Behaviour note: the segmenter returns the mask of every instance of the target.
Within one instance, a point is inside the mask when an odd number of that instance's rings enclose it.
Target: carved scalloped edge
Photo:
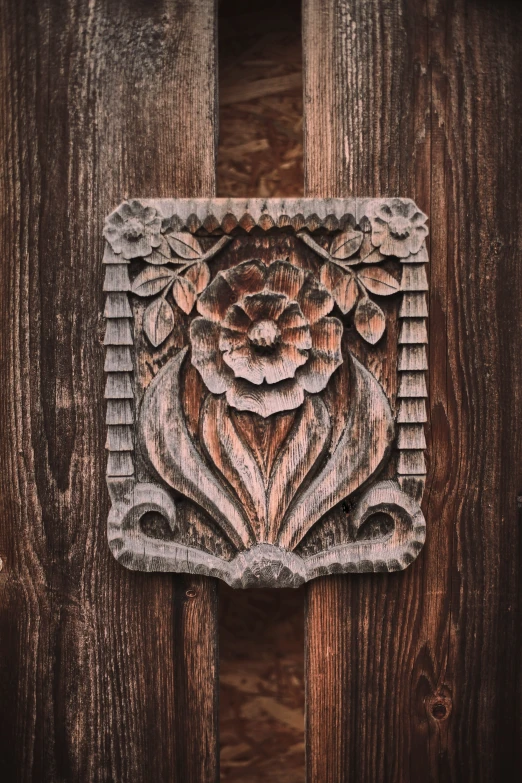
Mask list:
[[[132,313],[127,292],[131,288],[127,263],[114,263],[112,249],[107,243],[104,255],[105,273],[103,290],[106,294],[105,310],[106,326],[104,342],[106,348],[105,367],[106,377],[105,398],[107,402],[106,420],[107,428],[106,450],[108,450],[107,477],[125,477],[134,475],[134,451],[133,434],[134,414],[133,368],[131,347],[133,344],[132,323]]]
[[[394,198],[358,198],[344,199],[340,198],[320,199],[310,198],[262,199],[215,198],[207,199],[137,199],[142,205],[154,207],[164,220],[169,220],[175,231],[187,230],[193,233],[202,228],[209,232],[221,229],[226,235],[239,226],[248,232],[257,226],[264,230],[289,226],[297,231],[305,228],[312,231],[325,227],[328,231],[335,231],[349,222],[357,224],[366,216],[368,205],[387,204],[398,200]],[[400,198],[401,202],[416,204],[412,199]],[[105,263],[116,263],[108,259]]]
[[[397,414],[397,471],[399,486],[419,503],[424,490],[426,473],[425,451],[426,445],[424,426],[427,418],[426,399],[428,395],[426,383],[428,334],[427,329],[427,320],[428,314],[426,293],[428,288],[425,266],[429,259],[424,243],[418,254],[403,261],[401,279],[402,300],[399,315],[400,326],[399,335]]]
[[[157,508],[167,517],[171,527],[175,529],[175,507],[167,492],[160,485],[136,484],[133,478],[110,477],[108,483],[112,504],[108,525],[109,546],[116,560],[131,570],[191,573],[220,578],[235,588],[270,587],[284,587],[295,588],[321,575],[345,573],[388,572],[403,570],[415,560],[422,548],[425,538],[425,522],[422,512],[414,500],[408,498],[412,518],[409,529],[402,529],[400,523],[386,540],[365,541],[338,546],[304,559],[295,553],[270,544],[262,543],[249,550],[239,552],[230,562],[211,554],[176,542],[150,538],[143,533],[138,524],[135,510],[148,501],[147,507]],[[394,482],[382,482],[369,489],[368,494],[377,495],[384,491],[384,499],[390,491],[392,496],[403,494]],[[135,505],[129,504],[129,499],[134,495]],[[161,508],[161,496],[165,499]]]

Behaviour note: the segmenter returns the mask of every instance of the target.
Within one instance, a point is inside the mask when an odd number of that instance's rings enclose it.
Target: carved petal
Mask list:
[[[331,311],[334,305],[334,300],[327,290],[320,284],[314,281],[311,277],[308,277],[299,294],[297,300],[305,317],[313,324]]]
[[[274,464],[271,475],[268,492],[269,499],[268,508],[268,518],[270,522],[269,542],[276,542],[280,523],[290,503],[306,477],[323,456],[330,440],[331,429],[330,418],[326,406],[319,396],[306,398],[296,423],[289,434]]]
[[[294,380],[283,381],[275,386],[264,384],[260,386],[254,386],[246,381],[235,378],[226,395],[227,400],[230,405],[241,411],[248,411],[258,414],[264,418],[281,411],[295,409],[303,403],[304,395],[302,387]]]
[[[251,323],[251,319],[239,305],[232,305],[228,310],[224,319],[223,320],[223,326],[229,329],[241,332],[246,333],[250,327]]]
[[[285,295],[267,291],[254,294],[248,295],[242,300],[242,306],[249,317],[254,321],[260,319],[267,319],[276,320],[283,312],[288,301]]]
[[[144,395],[139,418],[139,429],[142,448],[159,475],[172,487],[197,503],[211,515],[238,549],[252,545],[253,537],[242,511],[238,504],[204,462],[189,436],[180,400],[179,378],[181,366],[188,349],[184,349],[164,366],[150,384]]]
[[[415,254],[419,251],[428,233],[428,228],[424,225],[414,225],[414,228],[410,237],[409,246],[410,253]]]
[[[341,322],[337,318],[328,317],[322,319],[313,326],[311,332],[313,348],[310,353],[310,357],[306,365],[297,371],[296,376],[304,389],[310,393],[318,393],[324,389],[334,371],[342,364],[341,341],[343,330]]]
[[[231,371],[225,364],[219,347],[220,327],[208,319],[198,317],[193,320],[190,326],[190,334],[192,345],[192,363],[200,373],[208,389],[215,394],[223,393],[229,386],[233,376]]]
[[[274,384],[286,379],[293,378],[297,367],[301,366],[307,361],[308,355],[298,350],[294,346],[286,345],[281,345],[278,351],[272,355],[263,356],[263,367],[266,380],[268,384]]]
[[[412,228],[412,234],[406,239],[397,239],[391,236],[387,227],[385,231],[374,232],[374,242],[380,245],[380,249],[383,254],[396,256],[399,258],[405,258],[412,253],[418,252],[429,230],[424,226],[420,226],[416,228]]]
[[[317,350],[330,354],[335,357],[337,361],[343,361],[340,353],[343,330],[343,325],[336,317],[325,317],[311,327],[311,335],[313,348]]]
[[[130,202],[125,202],[121,204],[117,211],[111,216],[111,220],[116,221],[123,223],[125,219],[126,220],[135,216],[136,212],[136,201],[135,201],[132,208]]]
[[[205,403],[202,415],[201,433],[204,444],[212,461],[234,489],[247,513],[258,541],[266,541],[267,513],[265,489],[260,469],[253,454],[238,433],[230,416],[229,409],[224,399],[209,395]]]
[[[387,454],[394,437],[394,426],[392,413],[385,394],[375,377],[352,356],[351,360],[354,374],[353,397],[350,403],[350,413],[346,427],[332,455],[321,472],[313,480],[306,490],[290,508],[283,522],[283,528],[278,540],[279,545],[285,548],[294,549],[307,532],[323,514],[354,491],[375,472]]]
[[[245,333],[230,329],[222,328],[220,331],[219,344],[219,348],[222,352],[235,350],[247,344],[247,338]]]
[[[283,332],[287,329],[291,329],[304,327],[308,328],[308,322],[304,316],[299,306],[296,302],[289,302],[283,313],[280,316],[277,321],[279,329]]]
[[[226,280],[220,272],[198,299],[197,308],[200,314],[213,321],[219,323],[225,315],[229,306],[235,303],[238,297],[233,291]]]
[[[326,386],[332,374],[342,363],[342,358],[339,351],[339,358],[335,355],[328,354],[312,349],[309,359],[305,366],[299,369],[296,373],[296,378],[304,389],[310,393],[315,394],[323,390]]]
[[[247,342],[235,349],[223,354],[223,360],[231,369],[236,377],[245,379],[253,384],[260,385],[264,379],[264,369],[265,357],[258,357]]]
[[[309,325],[306,325],[298,327],[292,327],[286,328],[281,331],[281,339],[283,343],[292,345],[301,350],[309,350],[312,346],[312,342]]]
[[[244,262],[221,273],[221,274],[237,297],[251,293],[256,293],[262,290],[265,286],[266,268],[261,262],[255,260]]]
[[[292,345],[281,345],[279,351],[271,356],[262,357],[265,359],[265,378],[267,383],[276,383],[294,377],[296,369],[304,364],[308,358],[308,352],[300,351]]]
[[[120,242],[122,250],[121,250],[123,258],[130,260],[137,257],[145,257],[151,254],[152,251],[151,240],[149,236],[145,235],[136,240],[130,241],[123,236],[121,237]]]
[[[302,269],[298,268],[287,262],[282,261],[278,261],[270,265],[266,280],[266,287],[275,292],[283,293],[290,299],[296,299],[299,292],[306,279],[306,272]]]

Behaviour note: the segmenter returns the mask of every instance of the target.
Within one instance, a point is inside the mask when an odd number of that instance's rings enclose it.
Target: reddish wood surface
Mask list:
[[[213,0],[117,3],[110,0],[29,3],[2,1],[1,8],[1,290],[2,454],[0,554],[5,564],[0,574],[0,778],[4,781],[214,781],[217,775],[216,680],[216,591],[212,580],[132,573],[119,566],[109,553],[106,537],[107,493],[105,485],[101,233],[104,216],[126,196],[212,195],[214,191],[215,83]]]
[[[514,3],[430,0],[426,3],[365,0],[304,1],[305,165],[307,195],[409,195],[430,217],[431,244],[429,469],[424,508],[427,518],[427,543],[417,562],[402,574],[323,578],[307,586],[307,758],[309,783],[453,781],[485,782],[518,780],[522,774],[520,731],[520,580],[517,499],[522,483],[521,357],[519,348],[522,323],[520,253],[520,123],[522,10]]]

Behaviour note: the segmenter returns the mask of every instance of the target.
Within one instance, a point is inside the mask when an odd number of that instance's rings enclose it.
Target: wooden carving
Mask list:
[[[121,564],[138,570],[192,572],[217,576],[235,587],[290,587],[327,573],[400,570],[415,559],[424,542],[425,524],[420,507],[425,477],[426,317],[426,217],[410,199],[268,200],[132,200],[124,203],[105,221],[105,254],[108,484],[112,502],[108,525],[110,547]]]

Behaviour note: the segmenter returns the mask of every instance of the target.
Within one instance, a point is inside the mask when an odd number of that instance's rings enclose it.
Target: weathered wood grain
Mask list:
[[[306,0],[304,5],[305,165],[308,196],[392,195],[411,196],[430,217],[431,237],[429,464],[425,502],[428,535],[425,549],[416,563],[403,574],[324,578],[307,586],[307,762],[309,783],[405,781],[498,781],[518,779],[522,774],[520,747],[520,576],[516,498],[522,482],[521,354],[518,348],[522,317],[519,293],[522,273],[517,248],[521,241],[520,124],[522,10],[514,3],[387,0]],[[402,290],[426,290],[413,265]],[[402,401],[413,413],[420,399]]]
[[[28,3],[4,0],[0,3],[1,255],[2,453],[0,554],[5,564],[0,574],[0,777],[5,781],[215,781],[217,776],[216,707],[216,596],[212,579],[130,573],[115,562],[107,547],[102,367],[103,363],[101,232],[104,216],[126,196],[210,196],[214,194],[215,124],[215,76],[214,3],[210,0],[140,0],[123,4],[107,0]],[[130,332],[125,326],[110,335],[109,369],[125,373]],[[129,425],[130,401],[125,394],[108,401],[108,421],[116,426]],[[106,290],[121,291],[126,268],[119,263]],[[110,297],[110,318],[122,316],[120,297]]]

